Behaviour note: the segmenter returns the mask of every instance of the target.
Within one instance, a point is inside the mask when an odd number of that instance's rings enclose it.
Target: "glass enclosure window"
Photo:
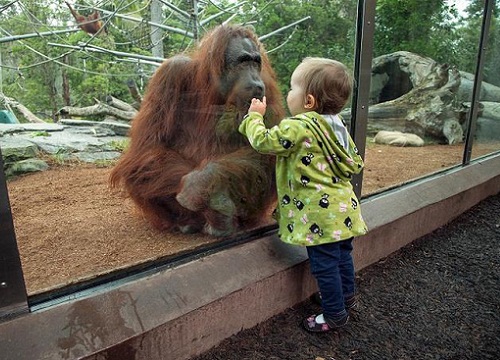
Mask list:
[[[449,2],[436,0],[418,2],[377,0],[369,115],[367,128],[366,161],[363,183],[363,194],[369,194],[460,164],[463,158],[467,108],[466,99],[472,94],[472,88],[467,87],[469,76],[473,76],[477,55],[480,26],[476,13],[471,13],[467,7],[472,1]],[[476,29],[475,33],[465,32],[464,27]]]
[[[134,95],[134,89],[143,95],[149,80],[163,58],[183,53],[215,25],[224,21],[249,24],[260,38],[277,78],[277,85],[284,99],[289,87],[291,72],[305,56],[333,57],[353,69],[357,6],[356,2],[328,1],[328,12],[323,1],[306,2],[296,0],[283,3],[263,1],[244,2],[239,6],[232,2],[196,2],[174,1],[175,9],[164,1],[160,17],[150,21],[168,26],[170,31],[157,30],[152,36],[150,24],[124,17],[130,12],[145,18],[158,12],[149,9],[148,1],[121,4],[110,2],[91,2],[112,26],[106,26],[106,32],[94,37],[76,28],[70,12],[57,1],[18,4],[14,2],[0,14],[3,32],[0,37],[23,36],[20,40],[6,41],[1,47],[3,94],[24,105],[40,123],[23,125],[27,130],[21,131],[17,120],[27,124],[26,115],[12,104],[4,111],[4,134],[0,141],[6,164],[8,187],[16,233],[28,294],[39,296],[70,285],[82,283],[117,270],[141,269],[155,260],[183,255],[250,235],[253,230],[221,238],[198,233],[163,232],[156,229],[137,210],[134,204],[109,187],[108,179],[116,160],[115,155],[129,146],[124,130],[129,122],[120,118],[121,112],[133,111],[140,97]],[[121,111],[110,114],[91,112],[97,100]],[[199,14],[194,28],[192,19],[184,19],[185,14]],[[90,13],[92,9],[74,4],[81,13]],[[274,229],[274,221],[269,213],[268,225]],[[102,122],[113,123],[112,127],[101,127]],[[198,11],[192,11],[192,4],[198,4]],[[89,46],[85,51],[80,47],[84,42]],[[62,28],[72,30],[54,33]],[[260,233],[265,226],[254,229]],[[65,139],[67,133],[74,141]],[[129,91],[127,80],[133,85]],[[98,48],[110,50],[101,53]],[[81,123],[83,119],[94,123]],[[183,30],[176,33],[172,28]]]
[[[473,158],[488,154],[500,150],[500,73],[498,70],[498,65],[500,61],[500,26],[498,19],[500,5],[500,1],[495,1],[493,10],[484,59],[483,81],[479,99],[479,103],[478,116],[476,126],[475,137],[473,142],[472,153]],[[479,15],[477,22],[481,21]]]

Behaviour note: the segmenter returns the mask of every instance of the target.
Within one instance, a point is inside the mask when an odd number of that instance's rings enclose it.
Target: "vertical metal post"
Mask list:
[[[199,38],[199,33],[198,28],[199,24],[198,7],[198,1],[196,0],[192,0],[192,11],[193,31],[193,35],[195,42],[198,42]]]
[[[152,0],[150,4],[150,14],[151,23],[150,27],[151,31],[150,36],[152,46],[151,50],[154,57],[160,58],[164,58],[163,43],[164,30],[154,24],[163,24],[165,18],[162,9],[162,3],[158,0]]]
[[[358,0],[358,6],[355,56],[354,75],[355,85],[352,98],[351,121],[351,127],[350,132],[363,158],[365,153],[368,115],[368,107],[371,79],[371,70],[373,54],[373,48],[374,28],[376,0]],[[354,190],[358,197],[361,196],[363,172],[353,178],[352,182]]]
[[[482,84],[484,61],[486,46],[488,39],[491,17],[494,5],[494,0],[485,0],[480,40],[479,41],[478,55],[472,94],[471,107],[468,115],[465,142],[465,146],[463,160],[463,165],[468,164],[471,160],[473,140],[476,130],[477,116],[479,104],[479,100]]]
[[[28,312],[27,294],[15,234],[5,175],[3,169],[3,158],[0,148],[0,321],[16,316],[22,313]]]

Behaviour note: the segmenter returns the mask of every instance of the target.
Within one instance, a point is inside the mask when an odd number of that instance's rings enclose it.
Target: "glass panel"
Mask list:
[[[463,103],[472,94],[472,88],[466,87],[462,81],[475,71],[480,30],[481,17],[468,11],[467,7],[472,1],[407,1],[377,0],[374,48],[367,140],[366,161],[363,184],[363,194],[367,195],[462,163],[464,148],[464,133],[467,109]]]
[[[76,28],[70,10],[55,0],[43,2],[12,2],[0,15],[3,29],[11,29],[0,36],[15,37],[1,44],[3,92],[11,101],[2,116],[6,124],[0,124],[0,145],[5,155],[9,191],[20,254],[29,295],[36,295],[72,284],[82,283],[119,269],[140,269],[153,260],[187,254],[211,246],[220,246],[275,227],[269,208],[258,227],[237,228],[227,237],[216,237],[200,233],[188,234],[203,228],[202,215],[195,215],[192,227],[183,227],[184,233],[157,230],[130,200],[124,200],[116,189],[109,189],[109,177],[118,153],[131,147],[126,136],[129,122],[122,120],[123,112],[135,112],[135,89],[142,95],[151,75],[159,67],[158,58],[179,54],[205,35],[206,31],[222,21],[251,24],[261,38],[277,77],[277,89],[284,95],[288,88],[292,70],[306,56],[332,57],[353,68],[357,3],[341,1],[288,1],[284,4],[266,1],[246,2],[240,7],[231,1],[205,2],[173,1],[173,8],[162,1],[164,18],[156,21],[170,28],[155,31],[160,37],[150,38],[151,26],[137,18],[159,13],[148,8],[149,2],[134,2],[124,8],[117,2],[85,2],[96,4],[104,22],[110,20],[104,30],[86,28],[85,32]],[[197,136],[184,136],[181,131],[168,141],[190,143],[192,158],[211,155],[196,148],[209,134],[191,132]],[[136,156],[159,162],[154,169],[169,173],[171,167],[161,162],[161,156],[147,155],[149,143],[145,142]],[[202,118],[207,111],[220,108],[219,103],[212,103],[202,109],[190,108],[176,113],[179,117],[185,114]],[[202,64],[216,62],[225,49],[219,46],[204,54]],[[31,121],[44,120],[42,124],[16,124],[17,119],[25,123],[28,115],[18,103],[31,110]],[[178,128],[192,121],[192,127],[185,127],[187,133],[198,124],[190,117],[174,124]],[[91,8],[75,4],[76,11],[87,16],[93,12]],[[175,207],[172,199],[159,196],[157,202]],[[186,101],[192,93],[177,93],[177,101]],[[161,126],[148,140],[163,139],[158,133],[166,130]],[[114,107],[112,114],[99,112],[105,104]],[[191,14],[198,14],[197,27],[193,28]],[[201,97],[207,98],[207,89],[196,89]],[[197,13],[191,10],[192,3],[200,4]],[[213,21],[208,21],[220,12],[221,7],[227,9]],[[137,173],[152,171],[146,164]],[[160,103],[166,104],[174,100],[160,97]],[[231,147],[233,138],[229,137],[224,146]],[[130,92],[125,83],[132,79]],[[254,196],[240,201],[256,201]],[[91,36],[94,30],[100,31],[96,37]],[[224,135],[232,133],[216,128]],[[200,165],[194,160],[188,166]],[[154,46],[162,39],[162,47]],[[185,81],[193,74],[185,73]],[[179,58],[181,67],[185,58]],[[245,219],[245,210],[239,213]]]
[[[485,51],[482,89],[479,100],[480,104],[472,153],[473,158],[488,154],[500,150],[500,73],[498,70],[498,65],[500,61],[500,28],[498,18],[500,3],[498,0],[494,2],[494,5],[487,45]]]

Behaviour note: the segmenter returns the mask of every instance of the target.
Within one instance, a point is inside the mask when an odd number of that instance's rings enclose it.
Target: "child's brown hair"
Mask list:
[[[316,106],[314,110],[320,114],[338,114],[344,107],[348,101],[351,95],[353,86],[353,79],[348,69],[343,63],[331,59],[315,57],[307,57],[299,64],[302,83],[305,91],[305,95],[313,95],[316,101]]]

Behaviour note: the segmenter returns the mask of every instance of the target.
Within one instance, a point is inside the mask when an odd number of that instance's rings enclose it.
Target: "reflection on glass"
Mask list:
[[[472,150],[472,158],[479,157],[500,150],[500,73],[498,70],[498,65],[500,61],[500,29],[497,16],[500,6],[500,2],[496,0],[491,19],[490,29],[484,59],[483,81],[479,101],[480,101],[476,126],[476,130]]]
[[[418,2],[399,2],[379,0],[377,4],[374,53],[367,137],[366,164],[363,183],[363,194],[365,195],[421,177],[461,163],[464,150],[464,135],[468,110],[466,102],[472,91],[462,80],[466,74],[474,71],[482,14],[467,8],[471,1],[451,2],[440,1]]]

